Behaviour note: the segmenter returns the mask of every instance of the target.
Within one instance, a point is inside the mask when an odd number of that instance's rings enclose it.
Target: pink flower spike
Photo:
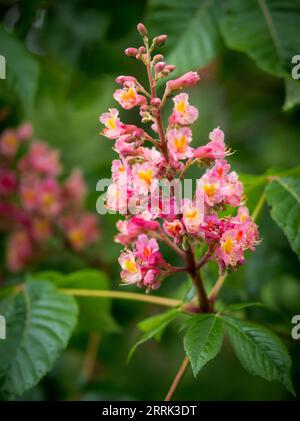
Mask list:
[[[102,131],[101,134],[110,139],[115,139],[120,136],[123,132],[123,126],[118,117],[119,113],[117,109],[113,108],[106,113],[103,113],[100,117],[100,122],[105,125],[105,127]]]
[[[129,252],[122,252],[118,260],[121,267],[122,268],[121,277],[122,282],[126,283],[127,284],[131,284],[138,283],[142,278],[141,271],[140,267],[136,261],[136,259],[135,254],[131,251],[127,251]]]
[[[189,96],[185,93],[181,93],[173,98],[174,106],[173,112],[169,120],[169,124],[190,125],[196,121],[198,117],[198,111],[196,107],[190,106],[188,100]]]
[[[190,129],[185,127],[178,129],[171,129],[167,131],[168,148],[171,155],[175,161],[183,159],[189,158],[193,155],[192,148],[189,146],[192,140],[192,133]]]

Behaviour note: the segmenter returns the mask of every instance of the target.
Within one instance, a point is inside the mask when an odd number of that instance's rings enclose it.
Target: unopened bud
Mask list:
[[[140,54],[144,54],[146,52],[146,48],[143,46],[139,47],[139,50],[138,50]]]
[[[144,37],[145,36],[149,33],[148,32],[144,24],[143,23],[139,23],[137,26],[137,29],[140,35]]]
[[[138,50],[139,49],[135,48],[130,47],[130,48],[125,49],[125,55],[129,57],[136,57],[137,53],[138,55]]]
[[[143,117],[141,121],[143,123],[147,123],[152,120],[148,117]]]
[[[165,65],[165,62],[159,62],[155,64],[154,68],[156,73],[158,73],[162,71],[165,67],[166,63]]]
[[[157,37],[153,40],[156,45],[159,46],[163,45],[167,40],[168,36],[167,38],[167,35],[161,35]]]
[[[151,101],[151,105],[158,108],[160,106],[161,102],[160,98],[156,97],[154,98],[152,98]]]
[[[152,58],[153,63],[158,63],[156,62],[162,61],[164,60],[164,56],[160,54],[156,54],[153,58],[153,60]]]
[[[166,65],[165,69],[168,70],[169,73],[174,72],[172,71],[176,70],[176,66],[174,65],[169,64],[171,65]]]

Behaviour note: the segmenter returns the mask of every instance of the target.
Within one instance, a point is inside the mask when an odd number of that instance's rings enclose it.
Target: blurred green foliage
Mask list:
[[[124,57],[123,50],[129,46],[137,46],[140,41],[135,29],[137,21],[147,21],[151,34],[168,33],[170,41],[164,48],[167,60],[177,65],[178,73],[193,69],[198,69],[202,80],[198,87],[190,91],[190,103],[199,107],[200,117],[193,129],[193,146],[207,142],[208,132],[218,125],[224,130],[228,147],[237,152],[229,159],[235,169],[253,177],[244,176],[249,199],[249,208],[253,210],[263,186],[263,180],[255,175],[273,173],[300,165],[299,82],[290,79],[290,56],[299,53],[297,43],[300,37],[300,4],[298,0],[280,2],[280,12],[276,0],[257,2],[245,0],[214,1],[186,0],[120,0],[112,2],[92,0],[40,0],[22,1],[6,0],[0,2],[0,54],[7,56],[7,82],[0,80],[0,130],[27,119],[33,123],[37,137],[60,149],[66,167],[81,166],[88,178],[91,190],[90,207],[94,209],[97,196],[94,188],[98,179],[109,177],[111,160],[114,156],[110,141],[100,138],[98,116],[113,104],[114,77],[120,74],[133,74],[144,82],[145,78],[141,64]],[[87,345],[87,333],[77,331],[68,348],[49,375],[35,388],[23,395],[22,399],[162,399],[183,357],[182,334],[176,319],[166,331],[160,343],[151,341],[141,346],[128,366],[125,358],[138,335],[136,324],[141,319],[158,313],[160,309],[148,304],[114,301],[112,305],[115,318],[126,334],[102,334],[94,376],[88,384],[80,381],[83,355]],[[299,261],[265,207],[259,221],[262,243],[248,260],[246,265],[227,279],[220,298],[226,303],[245,301],[263,301],[269,309],[253,307],[240,310],[249,318],[267,326],[272,325],[285,338],[293,359],[293,377],[296,391],[300,392],[300,356],[299,342],[290,340],[291,316],[300,313]],[[279,400],[292,399],[283,387],[249,375],[240,366],[227,341],[220,356],[203,368],[196,381],[189,370],[176,395],[177,399],[262,399]],[[109,274],[112,288],[119,288],[119,269],[116,264],[120,247],[113,243],[116,215],[107,215],[102,218],[102,241],[95,253],[102,257],[101,267]],[[69,271],[86,267],[87,263],[56,255],[39,269]],[[159,294],[180,297],[188,290],[187,280],[177,275],[160,289]],[[216,278],[216,268],[209,265],[203,275],[208,286]],[[137,122],[137,114],[122,112],[123,121]],[[266,5],[268,11],[258,9],[261,3]],[[287,101],[283,110],[287,85]],[[270,31],[270,17],[274,27]]]

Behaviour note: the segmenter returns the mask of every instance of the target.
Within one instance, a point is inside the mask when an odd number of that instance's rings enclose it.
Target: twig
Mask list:
[[[189,360],[187,356],[183,359],[183,360],[181,365],[173,381],[167,394],[165,398],[165,401],[170,401],[177,387],[181,381],[184,375],[189,364]]]

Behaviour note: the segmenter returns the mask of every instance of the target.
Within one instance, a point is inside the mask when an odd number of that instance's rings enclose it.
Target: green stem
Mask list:
[[[265,192],[263,192],[260,197],[253,211],[252,216],[253,221],[255,221],[258,217],[265,203],[266,197]]]
[[[173,299],[159,296],[145,295],[137,293],[126,292],[105,290],[96,290],[63,288],[58,290],[60,292],[67,295],[86,297],[109,298],[146,302],[168,307],[174,307],[178,306],[182,304],[182,300]]]

